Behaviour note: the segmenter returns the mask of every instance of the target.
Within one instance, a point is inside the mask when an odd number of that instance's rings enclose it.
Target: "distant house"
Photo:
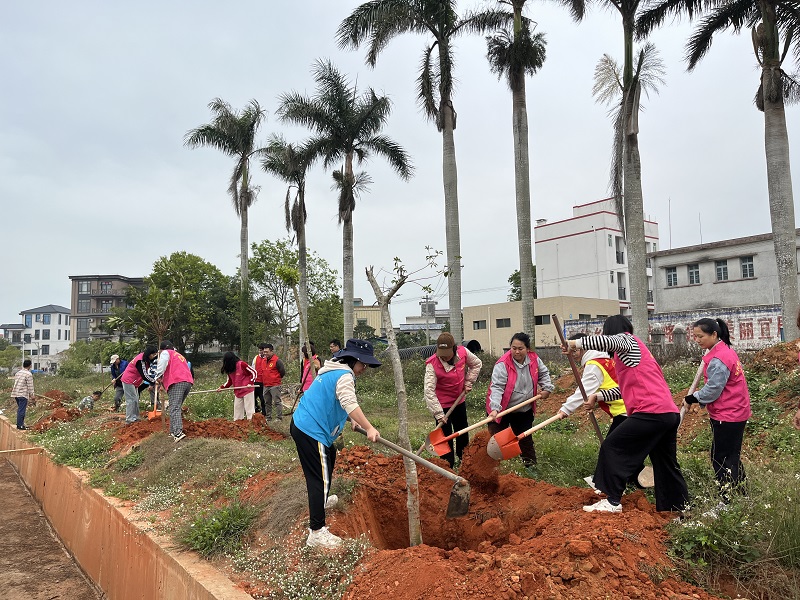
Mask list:
[[[129,277],[118,275],[76,275],[68,277],[71,281],[71,334],[73,340],[109,339],[113,336],[101,330],[101,326],[111,314],[113,308],[125,306],[127,290],[132,286],[139,287],[143,285],[143,277]]]
[[[33,364],[33,368],[48,371],[55,371],[60,358],[60,353],[68,348],[71,342],[70,321],[70,309],[60,305],[49,304],[19,312],[22,322],[18,324],[0,324],[4,336],[16,347],[25,352],[25,356],[31,358]]]

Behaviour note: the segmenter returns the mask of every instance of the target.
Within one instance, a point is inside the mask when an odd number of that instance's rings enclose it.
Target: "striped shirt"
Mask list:
[[[21,369],[15,374],[14,382],[11,394],[12,398],[24,397],[31,401],[35,397],[34,390],[33,377],[30,371],[26,369]]]
[[[641,351],[633,336],[624,334],[618,334],[610,336],[596,335],[588,336],[575,340],[576,347],[594,350],[605,351],[612,355],[614,354],[625,366],[633,368],[638,366],[641,361]],[[621,390],[617,388],[597,391],[602,400],[608,402],[622,397]]]

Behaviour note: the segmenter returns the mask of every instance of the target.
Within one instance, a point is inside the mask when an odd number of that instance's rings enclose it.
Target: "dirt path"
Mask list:
[[[94,600],[102,597],[89,582],[52,532],[39,506],[31,496],[8,461],[0,458],[0,505],[2,509],[0,520],[0,597],[6,600]]]

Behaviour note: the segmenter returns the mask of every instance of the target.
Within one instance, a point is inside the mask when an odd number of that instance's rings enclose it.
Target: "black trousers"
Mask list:
[[[688,490],[677,461],[677,432],[680,416],[676,413],[653,414],[649,413],[633,413],[612,430],[601,446],[594,477],[594,485],[607,495],[610,501],[619,502],[629,479],[640,471],[645,458],[649,455],[653,466],[655,485],[656,509],[660,511],[683,511],[688,503]]]
[[[330,489],[331,478],[337,453],[335,446],[328,447],[309,436],[297,428],[292,420],[290,427],[290,433],[295,443],[306,482],[308,499],[310,529],[315,531],[325,526],[325,505]]]
[[[266,414],[265,408],[264,393],[264,384],[261,382],[256,382],[254,390],[255,398],[255,412],[258,413]]]
[[[461,402],[453,411],[448,418],[448,422],[441,427],[442,431],[446,436],[465,428],[469,425],[468,423],[466,406],[465,402]],[[469,444],[469,435],[466,433],[457,437],[453,440],[449,441],[451,451],[441,457],[448,462],[451,468],[454,466],[455,457],[457,455],[460,461],[462,457],[464,448]],[[455,441],[455,455],[453,451]]]
[[[746,477],[745,471],[740,459],[741,455],[741,449],[744,431],[747,421],[739,422],[726,422],[710,419],[713,437],[711,452],[711,458],[716,480],[720,490],[720,495],[725,503],[730,502],[730,493],[736,491],[744,494],[744,484]]]
[[[527,409],[523,409],[518,411],[512,412],[502,417],[499,423],[493,421],[489,423],[488,428],[490,435],[494,435],[510,426],[512,430],[517,435],[529,429],[533,426],[534,416],[533,410]],[[537,459],[533,438],[529,436],[519,440],[519,444],[523,463],[527,468],[536,465]]]

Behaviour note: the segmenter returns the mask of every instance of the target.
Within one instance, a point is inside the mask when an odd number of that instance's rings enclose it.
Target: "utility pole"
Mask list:
[[[426,339],[429,345],[431,340],[429,323],[430,317],[430,304],[429,304],[431,300],[430,296],[426,294],[420,302],[422,313],[425,317]]]

